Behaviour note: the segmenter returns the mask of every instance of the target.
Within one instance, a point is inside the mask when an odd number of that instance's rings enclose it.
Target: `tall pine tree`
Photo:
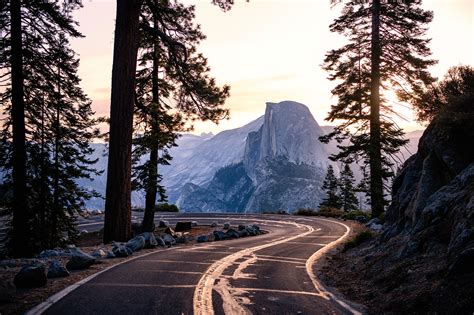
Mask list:
[[[334,169],[332,165],[329,165],[328,167],[326,176],[322,186],[323,190],[325,190],[327,195],[319,205],[320,209],[329,208],[335,208],[339,209],[342,205],[342,201],[339,194],[339,182],[334,172]]]
[[[194,7],[164,0],[156,0],[145,3],[141,17],[141,34],[139,68],[137,75],[136,129],[139,136],[135,138],[135,145],[133,151],[135,165],[133,187],[145,190],[145,211],[142,227],[146,230],[152,230],[157,192],[160,192],[160,200],[165,200],[164,188],[158,184],[159,176],[157,167],[159,163],[167,164],[171,157],[167,149],[175,144],[179,131],[184,131],[184,120],[195,119],[218,121],[228,116],[228,111],[221,107],[230,91],[227,86],[220,88],[216,86],[214,79],[210,78],[206,59],[201,55],[196,53],[196,47],[205,37],[194,23]],[[183,58],[177,54],[185,50],[187,57]],[[160,149],[162,153],[161,159],[158,155]],[[177,50],[178,45],[181,50]]]
[[[372,215],[377,218],[384,210],[384,181],[393,176],[393,162],[392,158],[407,141],[403,137],[403,132],[392,119],[397,116],[396,104],[389,100],[389,92],[395,92],[402,102],[411,102],[418,91],[422,90],[424,85],[432,83],[433,79],[426,69],[435,62],[429,59],[430,51],[428,47],[429,40],[425,38],[426,26],[433,18],[432,12],[423,10],[420,1],[373,1],[348,1],[343,4],[342,15],[331,24],[330,30],[346,36],[350,42],[341,48],[328,51],[323,67],[330,73],[329,79],[340,82],[331,92],[339,98],[337,104],[332,107],[326,120],[333,121],[338,120],[342,121],[335,131],[321,139],[324,143],[334,138],[338,140],[349,139],[351,144],[340,147],[340,152],[331,158],[347,162],[358,161],[370,167],[370,188]]]
[[[350,211],[358,209],[358,200],[356,196],[356,189],[354,186],[355,180],[354,175],[349,165],[350,164],[345,163],[340,174],[339,182],[340,190],[341,206],[343,210],[347,212]]]
[[[21,12],[20,27],[22,90],[19,97],[23,103],[23,118],[20,122],[25,130],[24,137],[20,139],[15,138],[15,107],[18,100],[13,96],[18,81],[14,79],[15,64],[13,60],[18,58],[18,52],[8,47],[9,40],[13,49],[14,33],[2,38],[1,65],[7,75],[3,78],[7,86],[2,95],[2,112],[5,118],[2,125],[2,149],[5,153],[0,160],[1,166],[6,174],[5,178],[6,184],[12,184],[13,197],[17,189],[15,173],[19,168],[15,160],[15,142],[23,143],[25,147],[24,173],[25,194],[23,202],[24,207],[19,213],[15,196],[11,204],[13,219],[13,229],[11,247],[15,256],[27,256],[43,248],[61,245],[65,233],[72,238],[75,232],[74,225],[76,212],[83,207],[85,201],[91,193],[75,185],[75,179],[89,177],[91,172],[95,172],[92,166],[94,161],[87,159],[91,152],[90,143],[98,134],[89,101],[80,88],[77,74],[78,60],[74,53],[69,47],[69,38],[82,36],[76,29],[76,24],[71,17],[71,12],[81,6],[79,1],[64,2],[60,1],[34,1],[28,2],[12,1],[7,4],[11,10],[19,3]],[[22,229],[18,227],[17,220],[27,227]],[[7,23],[15,24],[13,17]]]
[[[113,240],[122,241],[129,239],[131,232],[131,195],[132,141],[135,98],[135,79],[139,41],[139,24],[140,16],[144,9],[142,5],[146,4],[149,8],[154,7],[159,11],[156,15],[160,13],[166,14],[166,10],[162,5],[157,7],[155,2],[151,0],[117,0],[115,37],[114,35],[114,51],[112,75],[111,110],[110,114],[109,153],[107,172],[107,180],[104,227],[104,242],[109,242]],[[175,53],[181,60],[175,58],[177,62],[187,60],[186,50],[179,49],[180,45],[175,45],[174,41],[168,41],[169,37],[157,31],[156,34],[163,42],[167,42]],[[217,5],[223,10],[230,10],[234,0],[212,0],[213,4]],[[200,108],[192,105],[192,102],[187,101],[183,104],[188,104],[191,111],[199,112]]]

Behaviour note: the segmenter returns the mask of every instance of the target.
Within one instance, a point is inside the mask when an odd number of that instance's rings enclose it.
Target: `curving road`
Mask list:
[[[349,228],[342,223],[325,219],[274,215],[241,215],[203,214],[169,215],[165,218],[173,223],[179,220],[196,220],[201,224],[209,224],[214,221],[221,223],[230,221],[232,225],[255,223],[271,233],[259,236],[219,242],[196,244],[165,249],[141,256],[100,273],[67,294],[66,290],[47,303],[38,307],[29,314],[197,314],[358,314],[357,309],[329,293],[319,282],[313,270],[316,259],[348,234]],[[100,226],[100,222],[80,223],[92,230]]]

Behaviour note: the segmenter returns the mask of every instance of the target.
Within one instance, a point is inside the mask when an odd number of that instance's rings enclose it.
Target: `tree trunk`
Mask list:
[[[380,92],[379,92],[381,80],[380,75],[380,61],[381,55],[380,32],[380,0],[373,0],[372,5],[372,27],[371,50],[371,77],[370,114],[370,153],[371,199],[372,217],[378,217],[384,210],[383,187],[381,148],[381,135],[380,112]]]
[[[152,97],[151,120],[151,131],[152,137],[150,147],[150,156],[148,173],[144,217],[142,223],[142,229],[145,231],[152,231],[154,228],[154,216],[157,191],[158,177],[158,165],[159,129],[158,121],[159,99],[158,79],[159,77],[159,60],[158,43],[155,43],[154,47],[153,56],[152,83]],[[157,23],[155,19],[154,26],[157,27]]]
[[[23,257],[32,255],[29,244],[29,230],[28,225],[29,213],[26,200],[26,172],[25,117],[23,63],[22,35],[21,14],[21,1],[10,1],[11,27],[11,83],[12,105],[11,109],[12,121],[12,132],[13,136],[12,143],[13,147],[12,158],[13,201],[12,206],[13,213],[12,232],[12,254],[16,257]]]
[[[114,240],[119,241],[125,241],[129,239],[131,234],[131,159],[134,95],[139,33],[138,31],[139,17],[143,0],[117,0],[116,23],[114,46],[114,54],[112,74],[112,89],[111,96],[109,157],[108,162],[104,230],[104,242],[107,243]]]

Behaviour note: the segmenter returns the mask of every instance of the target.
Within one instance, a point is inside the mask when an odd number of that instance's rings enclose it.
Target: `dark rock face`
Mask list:
[[[27,266],[23,267],[16,275],[14,279],[14,283],[17,288],[25,288],[40,287],[45,286],[47,282],[46,269],[43,264],[35,264],[37,265]]]
[[[350,290],[345,292],[351,299],[367,305],[374,313],[423,313],[458,314],[471,313],[474,308],[474,229],[474,113],[453,116],[435,119],[426,130],[420,141],[418,152],[407,161],[393,185],[392,202],[386,212],[386,222],[380,236],[373,241],[347,252],[345,262],[335,266],[336,272],[345,274],[347,279],[339,279],[335,276],[328,280],[329,284],[342,288],[351,282],[360,289],[356,297]],[[342,280],[339,284],[330,282]]]
[[[474,124],[470,117],[466,117],[453,121],[437,120],[428,127],[420,141],[418,152],[407,161],[401,173],[394,182],[392,203],[387,211],[387,227],[384,232],[383,239],[388,240],[396,236],[404,237],[407,241],[402,251],[406,251],[416,243],[421,251],[432,251],[436,249],[446,252],[451,264],[461,252],[468,248],[474,248]]]

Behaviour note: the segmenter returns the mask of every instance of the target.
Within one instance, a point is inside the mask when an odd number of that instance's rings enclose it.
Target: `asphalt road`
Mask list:
[[[229,220],[232,225],[255,223],[271,233],[264,235],[233,240],[173,247],[169,249],[163,249],[116,266],[98,275],[61,298],[44,311],[45,314],[237,314],[347,314],[358,313],[357,309],[326,291],[314,274],[314,261],[349,231],[347,227],[341,223],[319,218],[305,218],[277,215],[242,215],[190,214],[177,216],[167,214],[166,219],[173,223],[182,219],[195,220],[200,224],[208,224],[215,220],[221,224]],[[101,227],[100,216],[97,222],[80,222],[80,226],[92,230]]]

